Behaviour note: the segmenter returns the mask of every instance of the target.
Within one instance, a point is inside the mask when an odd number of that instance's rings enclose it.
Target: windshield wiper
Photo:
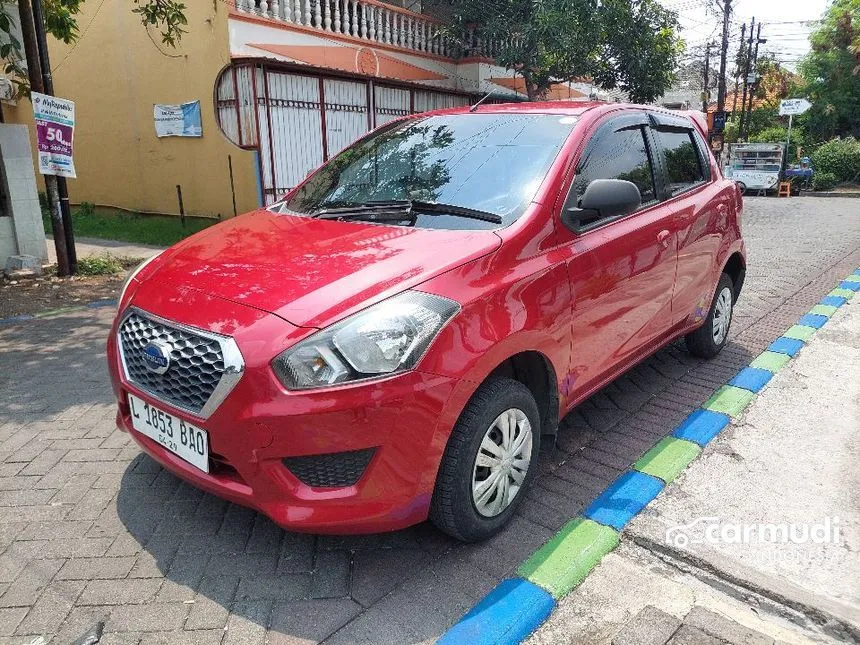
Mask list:
[[[435,214],[447,214],[455,216],[480,220],[497,224],[501,224],[503,220],[499,215],[489,212],[466,207],[442,203],[416,200],[411,200],[410,204],[413,210],[424,213]]]
[[[416,200],[393,200],[389,201],[368,202],[352,205],[347,205],[321,209],[314,214],[313,218],[324,219],[354,219],[367,218],[374,221],[406,219],[410,218],[412,212],[417,212],[434,215],[443,214],[473,219],[499,224],[503,221],[499,215],[485,211],[455,205],[436,202]]]

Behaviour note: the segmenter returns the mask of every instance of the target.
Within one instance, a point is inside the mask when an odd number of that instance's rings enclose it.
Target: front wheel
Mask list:
[[[431,504],[430,518],[440,530],[462,541],[471,542],[485,539],[497,533],[508,522],[534,476],[539,450],[539,414],[535,399],[527,387],[514,379],[493,377],[480,386],[467,405],[452,432],[442,460]]]
[[[733,283],[731,279],[727,274],[723,273],[720,278],[708,316],[702,326],[685,337],[686,345],[691,354],[704,358],[712,358],[718,354],[726,344],[732,317],[734,300]]]

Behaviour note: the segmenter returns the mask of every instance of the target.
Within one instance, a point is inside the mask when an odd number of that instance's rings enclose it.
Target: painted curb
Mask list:
[[[0,326],[35,320],[62,314],[90,309],[106,307],[115,307],[118,302],[114,299],[101,299],[85,304],[59,308],[42,311],[34,314],[27,314],[0,319]]]
[[[551,595],[539,587],[525,580],[519,579],[506,579],[501,582],[437,642],[441,645],[451,645],[461,643],[468,643],[478,645],[508,644],[512,645],[519,643],[547,619],[555,606],[555,602]]]
[[[580,516],[574,517],[517,569],[518,578],[503,580],[437,641],[446,645],[519,643],[540,627],[549,617],[557,602],[579,585],[606,555],[618,545],[622,528],[651,501],[701,453],[704,447],[745,410],[775,374],[789,363],[805,345],[807,340],[828,321],[831,316],[860,290],[860,267],[829,293],[794,325],[727,383],[721,387],[697,410],[692,413],[668,436],[660,440],[599,495]]]

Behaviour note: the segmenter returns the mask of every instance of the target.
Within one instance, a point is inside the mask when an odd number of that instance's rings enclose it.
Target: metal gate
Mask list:
[[[223,133],[240,147],[259,150],[260,174],[264,203],[271,204],[304,179],[308,173],[373,128],[404,115],[436,109],[468,104],[468,96],[438,91],[388,86],[371,81],[334,78],[294,72],[266,65],[238,64],[224,69],[216,85],[216,115]]]

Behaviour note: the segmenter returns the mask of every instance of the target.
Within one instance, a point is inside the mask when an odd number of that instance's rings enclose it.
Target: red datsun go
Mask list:
[[[441,530],[462,540],[481,540],[499,531],[522,501],[535,474],[541,435],[555,434],[560,419],[585,398],[664,345],[683,336],[692,355],[713,358],[726,344],[734,305],[743,284],[746,264],[740,221],[743,200],[734,182],[724,179],[709,150],[699,118],[643,106],[613,104],[531,103],[483,106],[416,115],[385,124],[332,158],[278,203],[214,226],[173,246],[137,269],[124,287],[108,344],[108,362],[118,403],[117,421],[154,460],[181,478],[217,496],[255,508],[287,529],[324,533],[376,532],[398,529],[430,518]]]

